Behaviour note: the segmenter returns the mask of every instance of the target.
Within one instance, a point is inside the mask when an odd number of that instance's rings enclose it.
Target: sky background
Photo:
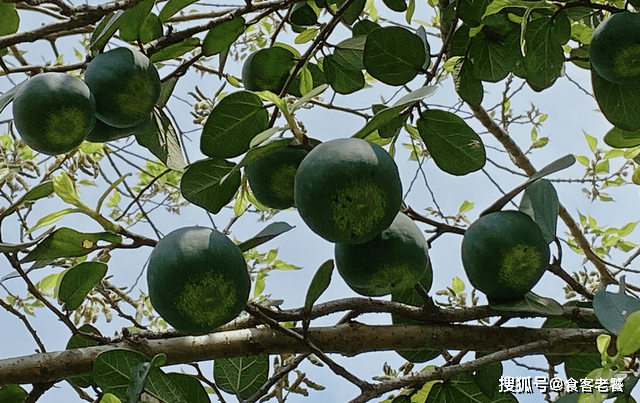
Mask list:
[[[549,137],[549,144],[529,156],[535,167],[539,168],[568,153],[591,156],[583,131],[599,139],[599,146],[604,147],[602,138],[611,126],[597,110],[597,103],[582,90],[590,90],[589,72],[566,63],[567,72],[552,88],[537,94],[525,87],[510,101],[515,114],[522,113],[534,105],[549,116],[539,131],[539,137]],[[430,159],[423,167],[427,181],[420,175],[404,201],[416,211],[423,212],[437,203],[445,214],[454,216],[465,199],[474,202],[475,208],[466,215],[472,220],[502,194],[490,180],[489,174],[506,192],[525,180],[487,164],[486,173],[478,172],[462,177],[455,177],[440,171]],[[316,269],[325,261],[333,257],[333,245],[311,232],[302,221],[295,210],[279,212],[272,221],[285,221],[296,228],[259,247],[260,252],[278,248],[278,258],[303,268],[298,271],[272,272],[267,279],[265,293],[285,301],[282,308],[295,308],[304,305],[305,291]],[[561,201],[576,220],[579,213],[595,217],[599,223],[617,227],[638,219],[638,190],[633,185],[608,190],[615,202],[592,202],[582,195],[582,183],[554,183]],[[188,134],[187,148],[191,162],[204,158],[199,151],[199,131],[189,113],[191,108],[184,100],[192,100],[187,93],[197,86],[206,95],[213,96],[222,84],[218,77],[191,72],[181,79],[169,106],[181,129]],[[434,273],[434,281],[430,294],[440,303],[447,299],[434,293],[450,285],[454,276],[462,278],[471,292],[460,259],[460,235],[445,234],[434,242],[429,252]],[[363,126],[364,119],[348,114],[315,107],[310,110],[300,110],[296,115],[305,125],[309,136],[323,141],[350,136]],[[144,276],[136,283],[143,270],[151,249],[114,251],[108,268],[114,284],[131,287],[136,284],[131,292],[134,297],[147,290]],[[325,368],[317,368],[305,362],[298,368],[308,374],[310,379],[327,387],[323,392],[311,392],[310,399],[290,395],[289,402],[345,402],[357,395],[359,390]],[[37,346],[21,323],[10,314],[0,310],[0,358],[32,354]],[[351,357],[331,357],[364,380],[381,374],[384,362],[397,369],[405,360],[394,352],[380,352]],[[29,318],[50,352],[63,349],[70,335],[67,329],[48,311],[40,309],[36,318]],[[156,210],[154,221],[163,234],[187,225],[211,225],[207,212],[197,207],[188,207],[179,216]],[[341,106],[363,108],[392,98],[398,88],[378,84],[349,96],[335,95],[334,103]],[[513,167],[499,144],[476,121],[469,119],[468,123],[480,134],[487,148],[488,158],[502,165]],[[438,85],[436,93],[425,102],[435,108],[450,107],[459,101],[449,78]],[[550,273],[546,273],[533,291],[564,303],[563,282]],[[257,215],[246,214],[232,227],[232,238],[247,240],[267,224],[257,222]],[[417,163],[408,160],[409,152],[398,145],[396,158],[405,192],[416,175]],[[331,284],[318,302],[356,296],[335,272]],[[45,403],[79,400],[68,384],[60,383],[38,401]],[[24,47],[27,60],[34,64],[53,59],[49,45],[38,42]],[[100,231],[98,226],[82,216],[70,216],[56,224],[58,228],[68,226],[81,231]],[[38,202],[30,222],[50,212],[66,207],[58,198]],[[512,125],[510,135],[525,150],[530,144],[530,125]],[[485,108],[490,108],[501,99],[504,83],[485,85]],[[582,259],[563,245],[563,266],[568,273],[582,269]],[[58,44],[67,62],[75,62],[74,48],[81,49],[75,40],[64,40]],[[577,164],[549,178],[580,179],[584,173],[583,166]],[[534,376],[542,374],[523,370],[512,363],[505,363],[504,376]],[[124,325],[117,319],[107,325],[102,317],[96,325],[106,335],[112,335]],[[93,206],[104,188],[83,188],[82,198]],[[18,230],[8,221],[1,234],[6,242],[18,242]],[[357,318],[364,323],[390,323],[390,315],[370,314]],[[217,228],[225,228],[233,213],[225,209],[212,218]],[[414,18],[429,22],[432,18],[426,5],[419,2]],[[330,326],[340,319],[343,314],[317,319],[311,326]],[[24,296],[24,285],[19,279],[4,282],[11,291]],[[543,394],[517,395],[519,402],[543,402]],[[37,18],[22,18],[20,30],[24,31],[41,23]],[[140,223],[131,230],[152,237],[156,237],[148,224]],[[540,326],[541,320],[513,320],[508,325]],[[49,266],[32,274],[34,281],[57,271]],[[518,360],[534,366],[546,367],[544,360],[538,357]],[[239,77],[241,63],[228,63],[226,71]],[[379,11],[402,22],[403,15],[388,13],[381,2],[376,2]],[[345,28],[339,28],[330,42],[335,43],[347,36]],[[4,92],[13,85],[4,77],[0,77],[0,91]],[[12,270],[7,262],[0,262],[0,278]],[[408,85],[415,91],[425,79],[421,76]],[[620,264],[627,258],[615,252],[610,260]],[[566,240],[566,227],[559,221],[558,235]],[[11,118],[10,107],[0,114],[0,122]],[[439,49],[439,42],[430,36],[432,53]],[[201,366],[210,376],[213,363],[205,362]],[[292,35],[283,35],[280,40],[293,44]],[[334,93],[330,89],[322,95],[328,102]],[[162,68],[159,75],[166,76],[172,69]],[[410,141],[406,133],[401,136],[399,143]],[[511,88],[518,88],[522,82],[516,78]],[[417,224],[424,231],[432,230],[428,225]],[[634,232],[628,239],[640,243]],[[141,149],[140,154],[150,158],[150,153]],[[217,57],[212,57],[210,63],[217,66]],[[585,267],[589,271],[594,268],[588,263]],[[227,84],[226,91],[236,90]],[[460,116],[468,117],[464,109]],[[4,123],[0,131],[8,130]],[[0,289],[0,299],[6,293]],[[113,46],[123,45],[114,40]],[[482,305],[486,301],[480,293]],[[23,78],[11,77],[17,82]],[[631,283],[635,276],[628,276]]]

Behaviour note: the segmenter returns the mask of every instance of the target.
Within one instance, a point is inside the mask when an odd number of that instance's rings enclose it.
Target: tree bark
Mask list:
[[[461,325],[368,325],[352,323],[329,327],[309,328],[308,339],[324,352],[346,355],[354,355],[365,352],[430,347],[457,350],[470,349],[485,352],[494,352],[542,340],[547,342],[541,350],[528,353],[551,355],[597,353],[596,336],[607,332],[601,329],[535,329],[523,327],[496,327]],[[115,349],[130,349],[140,351],[150,357],[160,353],[167,354],[167,365],[229,357],[263,354],[294,353],[309,352],[308,348],[299,341],[268,328],[258,327],[209,334],[201,336],[187,336],[164,339],[149,339],[133,338],[113,344],[25,356],[0,360],[0,384],[15,384],[38,383],[61,380],[71,376],[90,372],[95,358],[102,352]]]

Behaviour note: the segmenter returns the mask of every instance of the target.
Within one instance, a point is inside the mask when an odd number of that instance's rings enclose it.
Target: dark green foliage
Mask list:
[[[95,123],[96,102],[89,88],[80,80],[67,74],[50,72],[37,75],[22,85],[16,93],[13,100],[13,113],[14,123],[21,137],[25,143],[35,150],[50,155],[62,154],[70,151],[81,144],[92,129]]]
[[[103,143],[127,137],[143,131],[147,125],[151,124],[151,119],[153,119],[153,115],[151,113],[147,119],[142,121],[138,124],[132,127],[120,128],[109,125],[98,119],[95,120],[95,124],[93,128],[89,133],[86,139],[87,141],[99,143]]]
[[[171,232],[159,241],[150,256],[147,273],[150,299],[154,307],[164,320],[178,330],[192,334],[207,333],[235,318],[243,309],[248,299],[251,283],[244,258],[239,248],[224,235],[218,231],[203,227],[184,227]]]
[[[618,84],[626,84],[632,79],[640,75],[640,13],[620,12],[603,21],[594,31],[589,48],[589,53],[591,64],[596,72],[607,81]]]
[[[272,47],[270,48],[262,49],[249,55],[243,66],[242,73],[243,84],[246,90],[251,91],[259,91],[268,90],[274,93],[279,94],[284,86],[295,63],[294,56],[289,50],[281,47]]]

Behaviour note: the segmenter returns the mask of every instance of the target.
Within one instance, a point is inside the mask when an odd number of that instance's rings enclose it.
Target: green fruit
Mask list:
[[[268,90],[278,95],[283,88],[291,71],[295,64],[295,58],[292,52],[287,49],[280,47],[273,47],[260,50],[249,55],[243,66],[242,73],[243,84],[246,90],[251,91],[259,91]]]
[[[462,262],[468,277],[473,286],[487,295],[490,300],[507,301],[521,299],[539,280],[545,271],[549,261],[550,254],[548,245],[538,225],[525,213],[518,211],[498,211],[483,216],[469,226],[464,236],[462,244]]]
[[[621,12],[613,15],[604,21],[594,30],[589,47],[590,62],[598,74],[608,81],[619,84],[624,84],[631,78],[640,75],[640,13]]]
[[[49,72],[40,74],[28,80],[17,92],[13,100],[13,111],[14,123],[21,137],[28,146],[37,151],[50,155],[55,155],[68,152],[80,145],[85,140],[95,123],[96,104],[88,86],[81,80],[69,75],[62,73]]]
[[[146,56],[137,50],[122,47],[108,51],[97,56],[89,63],[85,75],[85,81],[91,90],[96,99],[97,108],[96,117],[108,125],[120,128],[135,126],[148,118],[160,96],[161,84],[159,76],[155,67]]]
[[[402,189],[397,167],[392,157],[378,145],[356,138],[344,138],[326,142],[314,147],[301,163],[296,174],[294,188],[295,204],[302,218],[311,229],[319,235],[332,242],[357,244],[366,242],[374,238],[391,225],[399,210],[402,199]]]
[[[347,284],[357,289],[359,293],[369,296],[381,296],[413,289],[416,283],[426,275],[429,268],[428,247],[425,239],[420,230],[411,219],[402,213],[398,213],[391,225],[370,241],[360,244],[335,243],[335,260],[338,271]]]
[[[223,234],[215,230],[203,227],[184,227],[170,233],[159,241],[150,256],[147,275],[151,303],[162,318],[176,329],[191,334],[200,334],[207,333],[232,320],[242,311],[248,300],[250,288],[250,279],[244,257],[240,249]]]
[[[259,202],[268,207],[275,209],[286,209],[294,206],[294,180],[297,169],[301,162],[307,154],[307,151],[297,148],[283,148],[266,155],[245,167],[245,172],[254,195]]]
[[[151,122],[152,115],[149,115],[148,119],[143,120],[142,122],[132,127],[122,128],[113,127],[103,122],[97,118],[94,127],[88,135],[86,139],[87,141],[97,143],[103,143],[124,138],[139,132],[147,126]]]
[[[396,352],[408,361],[416,363],[422,363],[430,360],[440,355],[442,349],[425,347],[420,349],[410,349],[396,350]],[[399,292],[392,293],[392,301],[420,307],[425,303],[419,293],[413,288]],[[429,265],[425,276],[419,282],[427,293],[432,286],[433,274],[432,268],[429,261]],[[392,314],[392,324],[420,324],[422,322],[397,316]]]

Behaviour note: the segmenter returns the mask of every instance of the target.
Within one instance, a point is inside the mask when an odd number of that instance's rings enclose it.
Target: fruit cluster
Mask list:
[[[13,113],[14,123],[21,137],[27,145],[37,151],[50,155],[55,155],[68,152],[79,146],[83,141],[102,142],[110,141],[133,134],[143,129],[150,122],[153,109],[160,96],[160,78],[155,67],[146,56],[137,50],[121,47],[100,54],[90,62],[85,73],[84,81],[65,73],[53,72],[38,74],[21,85],[13,98]]]

